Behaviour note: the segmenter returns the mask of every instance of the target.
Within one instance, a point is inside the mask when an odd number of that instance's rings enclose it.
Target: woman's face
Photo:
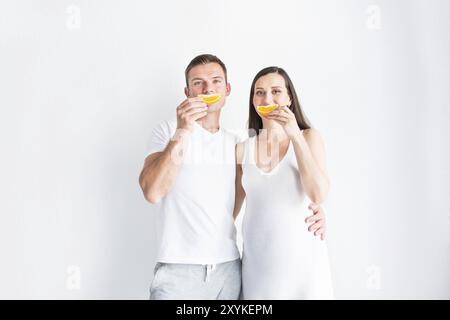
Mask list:
[[[253,105],[256,110],[256,106],[262,106],[274,104],[278,104],[280,106],[289,106],[291,102],[285,82],[284,78],[280,75],[276,73],[271,73],[261,77],[256,81],[254,90],[253,99]]]

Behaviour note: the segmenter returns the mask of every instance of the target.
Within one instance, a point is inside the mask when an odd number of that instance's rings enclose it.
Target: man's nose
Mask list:
[[[203,94],[211,94],[215,93],[214,88],[211,82],[207,81],[208,82],[205,82],[203,89]]]

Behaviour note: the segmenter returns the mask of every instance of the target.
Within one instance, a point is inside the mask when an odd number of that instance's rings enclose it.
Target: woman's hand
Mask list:
[[[308,227],[308,231],[313,232],[314,230],[314,236],[316,236],[320,235],[322,241],[323,240],[325,239],[326,229],[325,214],[323,213],[323,209],[321,206],[314,203],[312,203],[307,207],[313,211],[313,215],[308,217],[305,219],[305,223],[310,223],[315,222]]]
[[[288,106],[281,106],[270,113],[265,117],[268,119],[273,120],[280,124],[283,128],[290,139],[291,139],[299,135],[301,131],[297,123],[294,113],[290,110]]]

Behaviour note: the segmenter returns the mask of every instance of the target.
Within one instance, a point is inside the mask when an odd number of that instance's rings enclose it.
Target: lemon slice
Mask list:
[[[212,94],[210,95],[198,95],[198,97],[202,98],[203,102],[207,104],[209,106],[216,103],[221,99],[221,95],[217,94]]]
[[[257,106],[257,108],[256,108],[258,112],[259,113],[264,116],[266,116],[271,112],[279,107],[279,105],[277,104],[273,104],[271,105],[261,106]]]

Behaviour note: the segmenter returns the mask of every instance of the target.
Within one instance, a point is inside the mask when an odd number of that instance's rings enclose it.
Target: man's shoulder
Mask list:
[[[224,128],[223,130],[224,134],[226,137],[235,141],[235,144],[245,141],[248,137],[248,134],[246,130],[236,129],[233,130],[233,129]]]
[[[154,130],[166,133],[167,134],[169,134],[175,132],[177,124],[176,120],[172,119],[168,119],[170,120],[165,120],[161,121],[155,125]]]

